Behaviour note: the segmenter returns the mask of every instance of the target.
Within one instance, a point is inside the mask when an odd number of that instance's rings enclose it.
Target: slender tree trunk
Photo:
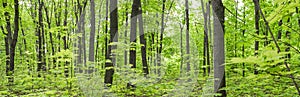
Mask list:
[[[130,23],[131,21],[130,32],[130,45],[131,43],[130,51],[130,55],[129,64],[133,66],[130,67],[135,68],[136,68],[136,34],[137,28],[136,30],[137,26],[137,19],[139,4],[140,0],[134,0],[132,6],[132,12],[131,19]]]
[[[159,46],[160,44],[158,51],[158,56],[157,54],[158,60],[157,58],[158,63],[157,61],[157,66],[161,66],[161,58],[162,54],[161,56],[162,50],[163,37],[164,27],[164,23],[165,25],[164,20],[165,14],[164,16],[165,12],[165,4],[166,0],[162,0],[162,12],[161,25],[160,40]],[[160,69],[158,69],[158,74],[160,74]]]
[[[208,34],[207,21],[207,17],[208,9],[205,13],[205,9],[203,8],[205,8],[203,0],[201,0],[202,11],[204,19],[204,31],[203,36],[204,34],[203,45],[204,43],[203,50],[203,72],[204,70],[203,76],[206,76],[206,70],[209,65],[209,56],[206,56],[210,54],[209,53],[208,49],[209,51],[208,40]]]
[[[44,6],[44,8],[46,15],[46,21],[48,25],[48,29],[51,29],[51,15],[49,15],[49,11],[46,6],[45,8]],[[55,48],[54,45],[52,32],[49,32],[50,43],[51,49],[51,55],[54,56],[55,52]],[[56,61],[56,59],[54,58],[51,60],[53,61],[52,64],[55,65]],[[49,70],[51,67],[49,67],[50,65],[48,67]],[[53,4],[52,6],[54,6]]]
[[[187,63],[186,61],[187,65],[187,72],[191,71],[190,70],[190,64],[189,60],[190,62],[189,57],[190,52],[189,41],[189,7],[188,0],[185,0],[185,9],[186,23],[186,47],[187,61],[186,59]]]
[[[282,27],[281,29],[282,24],[282,20],[281,19],[278,23],[279,28],[278,33],[277,39],[280,40],[282,36]]]
[[[67,23],[68,9],[67,11],[68,7],[68,2],[69,1],[65,0],[64,4],[65,2],[65,8],[64,12],[65,10],[64,17],[64,24],[63,22],[64,27],[67,27],[68,24]],[[67,38],[68,33],[67,35],[68,32],[68,29],[65,29],[63,30],[67,32],[64,36],[63,36],[64,50],[67,50],[68,49]],[[68,77],[69,77],[69,72],[70,62],[66,61],[65,61],[64,72],[65,76]]]
[[[179,26],[180,24],[180,58],[181,56],[180,60],[181,58],[180,63],[180,74],[184,73],[183,72],[183,26],[180,22]]]
[[[38,38],[38,66],[37,71],[44,71],[46,70],[45,65],[44,59],[43,58],[44,56],[43,51],[44,53],[43,47],[44,49],[43,44],[43,35],[44,31],[42,30],[44,30],[43,23],[43,14],[42,10],[43,6],[43,2],[42,0],[38,0],[39,5],[38,12],[39,16],[38,17],[38,26],[37,30]],[[38,76],[40,77],[41,75],[39,74]]]
[[[214,17],[214,46],[213,50],[214,54],[214,79],[215,77],[214,86],[214,91],[217,93],[221,93],[222,95],[222,97],[226,97],[226,91],[224,90],[220,90],[220,89],[225,87],[226,86],[225,75],[225,65],[224,67],[225,60],[224,43],[224,7],[222,1],[223,0],[212,0],[212,5]]]
[[[111,0],[110,3],[110,41],[109,41],[110,43],[117,42],[118,42],[118,6],[117,8],[118,1],[116,0]],[[104,83],[108,85],[109,86],[111,86],[113,81],[113,78],[114,70],[113,66],[116,65],[116,56],[113,52],[112,54],[112,50],[116,50],[117,49],[117,45],[115,44],[113,45],[109,45],[108,48],[108,52],[109,58],[107,59],[112,61],[110,62],[106,62],[105,67],[106,67],[105,78]]]
[[[89,62],[92,62],[90,63],[94,64],[95,58],[95,4],[94,0],[90,0],[90,6],[91,16],[90,20],[91,24],[90,39],[89,44],[89,60],[88,58]],[[94,68],[89,65],[88,68],[88,72],[89,74],[92,73],[92,69]]]
[[[245,22],[246,17],[246,13],[245,6],[243,8],[244,12],[243,13],[243,18],[244,22],[243,20],[243,26],[246,27],[246,20]],[[245,77],[245,63],[242,63],[242,67],[243,65],[242,70],[243,68],[242,72],[242,76]],[[243,43],[242,50],[242,56],[244,59],[245,55],[245,46]],[[245,33],[246,29],[244,28],[243,27],[242,34],[244,40],[245,38]]]
[[[100,27],[101,23],[101,18],[102,18],[101,14],[99,14],[98,28],[98,31],[96,32],[98,32],[96,40],[96,49],[95,53],[96,51],[95,58],[96,63],[100,61],[98,60],[102,57],[99,58],[99,46],[100,38],[99,40],[100,36],[101,32],[100,34],[101,30],[100,32],[101,28],[101,25]],[[105,0],[101,0],[99,12],[100,13],[101,13],[103,1]],[[102,54],[105,52],[100,53]],[[101,51],[103,50],[102,48]]]
[[[299,9],[300,8],[296,7],[296,13],[299,14]],[[300,17],[298,17],[298,25],[300,28]]]
[[[83,18],[81,26],[82,28],[82,39],[81,44],[82,42],[83,56],[83,67],[87,68],[85,67],[87,67],[86,61],[87,63],[87,58],[86,54],[87,56],[86,51],[86,36],[85,23],[86,23],[85,20],[86,12],[85,7],[83,11],[83,15],[82,20]],[[83,70],[86,71],[88,70]]]
[[[127,39],[125,39],[129,36],[127,35],[128,31],[127,29],[128,27],[128,8],[126,4],[126,8],[124,9],[126,9],[125,16],[125,23],[126,21],[125,26],[124,39],[125,37],[124,43],[127,44]],[[124,65],[127,65],[128,63],[128,53],[127,49],[125,49],[124,54]]]
[[[259,0],[253,0],[255,7],[255,24],[256,34],[259,35],[259,21],[260,17],[259,12]],[[255,43],[255,51],[254,55],[257,56],[258,55],[259,45],[259,41],[256,40]],[[258,72],[256,68],[257,64],[255,64],[254,67],[254,74],[258,74]]]
[[[146,47],[147,49],[146,45],[147,46],[145,37],[143,36],[145,36],[144,33],[143,22],[142,13],[142,9],[140,0],[138,0],[139,2],[138,1],[139,5],[138,16],[139,26],[140,42],[143,46],[141,48],[142,58],[143,70],[144,76],[146,76],[150,73],[149,72],[147,61],[147,56]]]
[[[208,39],[209,37],[208,41],[211,42],[210,45],[208,42],[207,52],[208,50],[207,56],[208,74],[209,75],[211,71],[211,65],[210,67],[211,62],[210,53],[209,54],[210,48],[212,49],[213,48],[212,46],[212,37],[211,33],[212,35],[211,26],[211,15],[210,17],[211,11],[211,5],[210,7],[211,2],[210,0],[207,4],[207,14],[208,24],[207,22],[208,26],[208,31],[209,35]],[[211,55],[213,55],[213,51],[211,51]]]
[[[78,4],[79,16],[79,21],[77,23],[77,30],[78,28],[77,32],[78,31],[77,33],[83,33],[84,29],[83,30],[84,22],[85,14],[85,10],[87,2],[88,1],[84,1],[83,6],[80,4],[79,0],[77,0]],[[78,37],[78,55],[77,59],[78,63],[79,66],[77,66],[79,70],[78,69],[79,73],[81,73],[84,71],[82,70],[83,64],[83,58],[82,60],[83,52],[83,48],[84,48],[82,40],[83,40],[83,37]]]
[[[109,60],[108,46],[108,36],[107,38],[108,34],[108,13],[109,9],[108,8],[109,4],[109,0],[106,0],[106,11],[105,24],[105,44],[104,48],[105,52],[105,60]],[[106,62],[104,66],[105,68],[106,64]]]
[[[12,39],[12,32],[10,20],[10,16],[9,12],[4,12],[6,23],[6,27],[7,33],[5,39],[5,43],[6,59],[6,76],[8,76],[8,80],[11,85],[13,81],[13,77],[12,76],[14,72],[13,70],[15,69],[13,67],[15,66],[11,66],[11,62],[10,59],[11,61],[10,54],[11,56],[10,51],[10,46]],[[3,2],[3,7],[6,8],[7,4],[7,2]]]

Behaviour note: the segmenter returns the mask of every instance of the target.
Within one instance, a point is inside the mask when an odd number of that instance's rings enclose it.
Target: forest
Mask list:
[[[300,97],[300,0],[0,0],[0,96],[9,97],[100,97],[187,97],[193,96],[203,97]]]

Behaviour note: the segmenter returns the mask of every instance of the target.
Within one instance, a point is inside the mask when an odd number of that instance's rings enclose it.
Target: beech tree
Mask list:
[[[219,90],[222,88],[226,86],[225,75],[225,67],[224,65],[225,61],[224,42],[224,7],[222,1],[223,0],[213,0],[212,3],[213,12],[214,16],[214,21],[213,23],[214,27],[214,31],[213,36],[214,44],[213,48],[214,56],[213,54],[214,59],[213,64],[214,62],[214,79],[215,77],[214,86],[214,91],[222,94],[222,97],[226,97],[226,91],[224,90]]]

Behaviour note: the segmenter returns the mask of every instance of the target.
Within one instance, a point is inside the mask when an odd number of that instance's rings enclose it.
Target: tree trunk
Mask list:
[[[180,22],[179,26],[180,24],[180,58],[181,56],[180,60],[181,58],[180,63],[180,74],[184,73],[183,72],[183,26]]]
[[[53,57],[55,53],[55,49],[54,45],[52,32],[49,32],[50,43],[51,49],[51,54]],[[48,11],[47,7],[44,7],[44,8],[46,15],[46,21],[48,25],[48,29],[51,29],[51,19],[50,21],[51,17],[49,14],[49,9]],[[54,58],[52,58],[52,62],[53,60],[52,64],[55,65],[56,61],[56,59]],[[50,69],[51,68],[49,64],[48,69]],[[54,6],[53,4],[52,6]]]
[[[83,67],[87,68],[85,67],[87,67],[86,61],[87,63],[87,58],[86,54],[87,56],[86,51],[86,34],[85,25],[86,21],[85,23],[86,10],[83,10],[83,15],[82,20],[83,18],[81,26],[82,28],[82,39],[81,44],[82,42],[83,56]],[[88,71],[86,70],[85,70],[83,71]]]
[[[157,66],[161,66],[161,58],[162,54],[161,56],[162,50],[163,37],[164,27],[164,23],[165,25],[164,20],[165,8],[165,4],[166,0],[162,0],[162,12],[161,25],[160,40],[159,45],[161,46],[159,46],[157,58],[158,58],[157,61]],[[160,74],[160,70],[158,67],[158,74]]]
[[[109,4],[109,0],[106,0],[106,10],[105,23],[105,44],[104,48],[105,54],[105,60],[109,60],[108,46],[108,36],[107,38],[108,34],[108,13],[109,9],[108,8]],[[105,67],[107,65],[104,65],[104,69]]]
[[[138,16],[139,26],[140,42],[143,46],[141,48],[142,58],[143,70],[144,76],[146,76],[150,73],[149,72],[147,61],[147,57],[146,46],[147,46],[145,37],[143,36],[145,36],[144,33],[143,22],[142,13],[142,9],[140,0],[138,0],[139,6]]]
[[[126,21],[125,26],[124,39],[125,37],[124,43],[127,44],[127,39],[125,39],[129,36],[127,35],[128,31],[127,29],[128,27],[128,8],[126,4],[126,8],[124,9],[126,9],[125,16],[125,23]],[[128,49],[125,49],[124,54],[124,65],[127,65],[128,63]]]
[[[190,62],[189,57],[190,52],[189,41],[189,7],[188,0],[185,0],[185,8],[186,16],[185,14],[186,18],[186,47],[187,61],[186,59],[187,63],[186,61],[187,65],[187,72],[191,71],[190,70],[190,64],[189,60]]]
[[[208,34],[207,21],[207,17],[208,9],[205,13],[205,11],[204,7],[205,8],[203,0],[201,0],[202,11],[204,19],[204,31],[203,36],[204,34],[203,45],[204,43],[203,50],[203,73],[204,71],[203,76],[206,76],[206,70],[208,69],[207,67],[209,66],[209,56],[206,55],[209,55],[209,51],[207,50],[209,50],[208,41]],[[206,66],[207,64],[208,66]]]
[[[210,6],[211,2],[210,0],[207,4],[207,12],[208,26],[208,31],[209,35],[208,39],[209,37],[208,41],[211,42],[210,44],[208,43],[209,48],[208,46],[207,48],[207,52],[208,50],[207,56],[208,74],[209,75],[211,70],[211,66],[210,65],[212,61],[211,60],[209,50],[210,52],[210,48],[212,49],[213,48],[212,46],[212,37],[211,33],[212,35],[211,26],[211,21],[210,17],[211,19],[210,13],[211,15],[211,4]],[[211,51],[211,55],[213,55],[213,51]]]
[[[225,75],[225,65],[224,67],[225,60],[224,43],[224,8],[223,4],[221,0],[212,0],[212,6],[214,14],[214,46],[213,50],[214,54],[214,80],[215,78],[214,85],[214,91],[217,93],[221,93],[222,95],[222,97],[226,97],[226,91],[224,90],[220,90],[220,89],[225,87],[226,86]]]
[[[95,58],[95,44],[94,46],[95,42],[95,4],[94,0],[90,0],[90,4],[91,18],[90,20],[91,24],[90,38],[89,45],[89,60],[88,58],[89,62],[91,62],[93,64],[94,64]],[[92,69],[94,68],[89,65],[88,68],[88,72],[89,74],[92,73]]]
[[[243,20],[243,26],[246,27],[246,22],[245,21],[246,17],[246,13],[245,6],[243,8],[244,10],[243,14],[243,18],[244,22]],[[242,47],[242,56],[244,59],[245,55],[245,44],[243,44]],[[242,76],[245,77],[245,63],[242,63],[242,67],[243,65],[242,70],[243,68],[242,72]],[[243,27],[242,34],[244,40],[245,38],[245,33],[246,29],[244,28]]]
[[[109,43],[118,42],[118,6],[117,8],[118,1],[116,0],[111,0],[110,3],[110,39]],[[113,81],[113,78],[114,70],[113,66],[116,65],[116,57],[114,53],[112,53],[112,50],[116,50],[117,49],[117,45],[115,44],[111,45],[109,45],[108,48],[108,52],[109,58],[107,59],[111,61],[110,62],[106,62],[105,66],[106,70],[105,75],[105,79],[104,83],[108,85],[109,86],[111,86]]]
[[[10,84],[11,83],[13,82],[13,78],[12,76],[14,72],[13,69],[14,71],[14,66],[11,66],[10,62],[11,63],[10,59],[11,61],[10,54],[11,56],[10,51],[10,46],[12,39],[12,32],[10,20],[10,16],[9,12],[4,12],[6,23],[6,27],[7,33],[5,39],[5,43],[6,59],[6,76],[8,76],[8,80]],[[7,4],[7,2],[3,2],[3,7],[6,8]]]
[[[259,12],[259,0],[253,0],[255,7],[255,24],[256,34],[259,35],[259,21],[260,17]],[[257,56],[258,55],[259,45],[259,41],[256,40],[255,43],[255,51],[254,55]],[[257,64],[255,64],[254,67],[254,74],[258,74],[258,71],[256,69]]]
[[[67,12],[68,7],[68,3],[67,0],[65,0],[64,4],[65,2],[65,11],[64,9],[65,13],[63,26],[66,27],[67,27],[67,20],[68,16],[67,18],[68,14],[68,10]],[[66,61],[65,60],[64,73],[67,78],[69,76],[69,72],[70,62]],[[67,50],[68,49],[67,38],[68,29],[64,29],[65,32],[66,30],[66,34],[63,36],[64,50]]]
[[[137,28],[136,30],[137,26],[137,19],[139,4],[140,0],[134,0],[132,6],[132,12],[131,19],[130,23],[131,21],[130,32],[130,57],[129,64],[132,65],[131,68],[136,68],[136,34]]]
[[[44,39],[43,38],[44,34],[43,36],[44,31],[43,18],[43,14],[42,10],[43,6],[43,2],[42,0],[38,0],[39,5],[38,12],[39,16],[38,17],[38,26],[37,30],[38,38],[38,66],[37,71],[44,71],[46,70],[45,66],[46,68],[46,65],[44,61],[44,56],[45,58],[44,54],[43,45],[43,41]],[[39,74],[38,76],[40,77],[41,75]]]

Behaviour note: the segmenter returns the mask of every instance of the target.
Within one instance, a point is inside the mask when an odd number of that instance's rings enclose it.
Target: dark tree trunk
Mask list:
[[[118,6],[117,8],[118,1],[116,0],[111,0],[110,3],[110,39],[109,43],[118,42]],[[109,86],[111,86],[113,81],[113,78],[114,70],[113,66],[116,65],[116,56],[113,52],[112,54],[112,50],[116,50],[117,49],[117,45],[115,44],[113,45],[109,45],[108,48],[108,52],[109,58],[107,59],[112,61],[110,62],[106,62],[105,67],[106,67],[105,78],[104,83],[108,85]]]
[[[207,47],[208,45],[207,49],[207,53],[208,51],[207,56],[207,62],[208,68],[207,66],[208,71],[208,75],[209,75],[211,70],[211,65],[210,67],[211,61],[210,55],[209,51],[210,53],[210,48],[212,48],[212,45],[208,43],[213,41],[211,40],[212,38],[211,32],[212,34],[211,27],[211,23],[210,16],[211,18],[210,13],[211,9],[210,6],[211,8],[210,4],[210,0],[207,4],[207,19],[208,19],[207,23],[208,27],[207,25],[208,29],[208,32],[207,33],[209,34],[208,39],[209,37],[208,42]],[[213,51],[211,51],[211,55],[213,55]]]
[[[44,71],[46,70],[46,66],[44,65],[46,65],[44,61],[44,52],[43,48],[44,50],[43,43],[44,30],[43,23],[43,14],[42,10],[43,6],[43,2],[42,0],[38,0],[39,7],[38,10],[38,15],[39,13],[38,20],[38,26],[37,30],[38,40],[38,66],[37,71]],[[38,76],[40,77],[41,75],[39,74]]]
[[[189,39],[189,7],[188,0],[185,0],[185,9],[186,23],[186,47],[187,61],[186,59],[187,63],[186,61],[187,65],[187,72],[191,71],[190,70],[190,64],[189,60],[190,62],[189,57],[190,52]]]
[[[44,8],[46,15],[46,21],[48,25],[48,29],[51,29],[51,16],[49,15],[49,11],[46,6],[45,8],[44,6]],[[49,32],[50,43],[51,49],[51,55],[53,56],[55,53],[55,49],[53,40],[53,36],[52,32]],[[55,58],[51,59],[53,60],[52,64],[55,65],[56,61],[56,59]],[[48,67],[49,70],[51,67],[49,67],[50,65]]]
[[[10,20],[10,16],[9,12],[4,12],[6,23],[6,27],[7,33],[5,39],[5,43],[6,59],[6,76],[8,76],[9,83],[12,83],[13,82],[13,78],[12,76],[14,72],[14,70],[13,72],[14,68],[12,68],[10,63],[11,63],[10,59],[11,61],[10,54],[11,56],[10,51],[10,46],[12,39],[12,32]],[[7,4],[7,2],[3,2],[3,7],[6,8]]]
[[[133,66],[130,67],[135,68],[136,68],[136,34],[137,28],[136,30],[137,26],[137,19],[139,4],[140,0],[134,0],[132,6],[132,12],[131,19],[130,23],[131,21],[130,32],[130,55],[129,64]]]
[[[213,50],[214,54],[214,79],[215,77],[214,86],[214,91],[217,93],[221,93],[222,95],[222,97],[226,97],[226,91],[224,90],[220,90],[220,89],[225,87],[226,86],[225,75],[225,65],[224,67],[225,60],[224,43],[224,8],[223,4],[221,0],[212,0],[212,6],[214,14],[214,46]]]
[[[243,7],[244,11],[243,14],[243,18],[244,22],[243,20],[243,25],[245,28],[246,24],[245,20],[246,18],[246,13],[245,6]],[[242,67],[243,65],[242,70],[243,68],[242,72],[242,76],[245,77],[245,63],[242,63]],[[243,43],[242,48],[242,56],[244,59],[245,55],[245,46]],[[245,33],[246,29],[244,28],[243,27],[242,34],[244,40],[245,38]]]
[[[203,36],[204,34],[203,45],[204,43],[203,50],[203,76],[206,76],[207,71],[205,71],[209,68],[207,68],[209,65],[209,53],[208,49],[209,51],[208,40],[208,34],[207,21],[207,17],[208,9],[205,13],[205,9],[203,8],[205,8],[203,0],[201,0],[202,11],[204,19],[204,31]]]
[[[161,25],[160,40],[159,45],[160,45],[158,50],[158,54],[157,58],[158,56],[157,62],[157,66],[161,66],[161,58],[162,54],[161,56],[162,50],[163,40],[164,26],[165,22],[164,24],[164,20],[165,14],[164,16],[165,12],[165,4],[166,0],[162,0],[162,12]],[[160,69],[158,69],[158,74],[160,74]]]
[[[277,39],[280,40],[282,36],[282,27],[281,29],[282,24],[282,20],[281,19],[278,23],[279,28],[278,33]]]
[[[259,21],[260,17],[259,12],[259,0],[253,0],[255,7],[255,24],[256,34],[259,35]],[[254,55],[257,56],[258,55],[259,45],[259,41],[256,40],[255,43],[255,51]],[[255,64],[254,67],[254,74],[258,74],[258,72],[256,68],[257,64]]]
[[[64,16],[65,14],[64,19],[64,24],[63,22],[64,27],[67,27],[68,9],[67,11],[68,7],[68,3],[67,0],[65,0],[64,4],[65,2],[65,11],[64,9],[65,13]],[[64,29],[65,32],[66,30],[66,34],[63,36],[64,50],[67,50],[68,49],[67,38],[68,33],[68,29]],[[66,77],[69,77],[69,72],[70,62],[66,61],[65,60],[64,73]]]
[[[143,36],[145,36],[144,33],[143,22],[142,13],[142,9],[140,0],[138,0],[139,6],[138,16],[139,26],[140,42],[143,46],[141,48],[142,58],[143,70],[144,76],[146,76],[150,73],[149,72],[147,61],[147,56],[146,47],[147,49],[146,45],[147,46],[145,37]]]
[[[106,11],[105,24],[105,44],[104,48],[105,54],[105,60],[109,60],[108,46],[108,39],[107,34],[108,36],[108,13],[109,9],[108,8],[109,4],[109,0],[106,0]],[[104,67],[106,66],[105,64]]]

